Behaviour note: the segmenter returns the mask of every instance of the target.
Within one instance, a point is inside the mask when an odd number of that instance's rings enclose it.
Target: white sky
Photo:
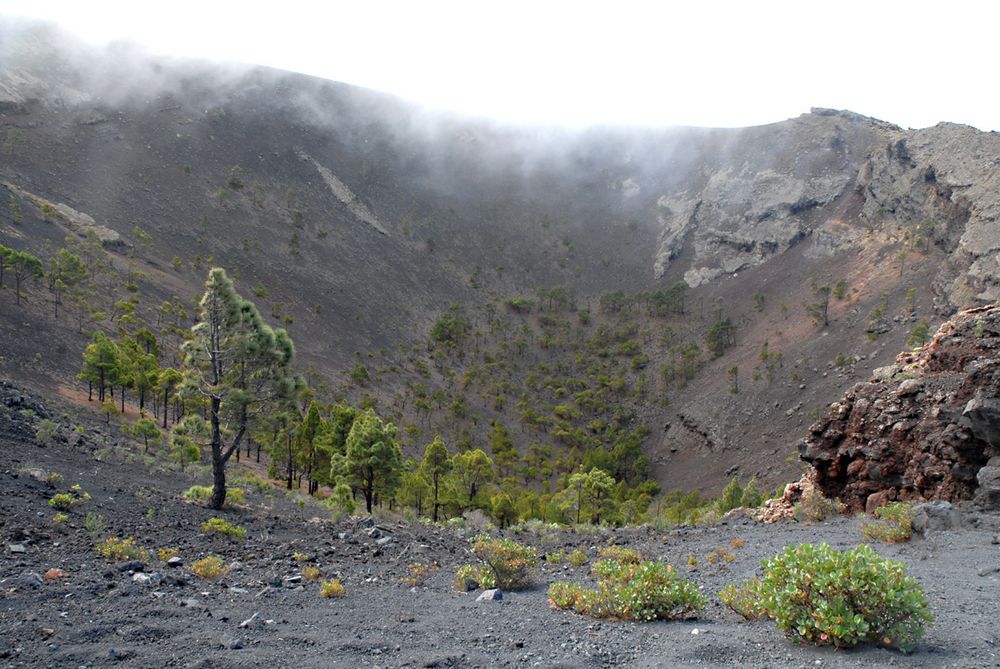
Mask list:
[[[945,2],[858,0],[826,2],[794,1],[594,2],[553,0],[346,2],[316,0],[132,2],[0,0],[0,15],[26,15],[50,19],[90,41],[130,39],[158,53],[264,64],[384,90],[430,106],[509,121],[580,126],[597,123],[738,126],[771,122],[798,115],[813,106],[845,108],[913,128],[948,120],[1000,131],[1000,55],[997,51],[1000,3],[990,0]]]

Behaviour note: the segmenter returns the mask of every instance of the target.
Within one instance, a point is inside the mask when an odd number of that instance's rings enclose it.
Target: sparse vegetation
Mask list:
[[[144,560],[148,559],[148,552],[143,548],[137,544],[135,538],[122,538],[110,536],[105,539],[97,543],[96,548],[97,552],[107,559],[115,561],[140,560]]]
[[[201,526],[202,532],[206,534],[216,534],[229,537],[238,540],[243,540],[246,535],[246,529],[230,522],[222,518],[214,517],[205,521]]]
[[[589,589],[578,583],[562,581],[553,583],[549,589],[549,601],[554,608],[567,609],[595,617],[645,621],[661,619],[686,619],[694,616],[704,608],[706,601],[693,583],[680,577],[672,566],[660,561],[629,562],[625,563],[614,560],[604,560],[594,564],[594,572],[600,580],[596,589]]]
[[[872,513],[879,521],[864,523],[861,527],[862,536],[869,541],[877,541],[885,543],[899,543],[909,541],[912,536],[912,526],[913,516],[912,507],[908,504],[900,502],[893,502],[883,507],[876,508]]]
[[[346,590],[340,579],[334,579],[329,581],[325,581],[321,584],[320,591],[320,595],[324,598],[340,598],[346,595]]]
[[[222,558],[216,555],[209,555],[192,563],[190,568],[192,573],[203,579],[214,579],[223,576],[229,572],[229,567]]]
[[[498,587],[504,590],[513,590],[530,585],[533,579],[532,571],[537,563],[537,552],[535,548],[519,544],[510,539],[492,538],[486,535],[480,535],[472,540],[471,552],[480,562],[479,569],[466,567],[460,569],[464,575],[470,577],[483,587]]]
[[[68,511],[90,500],[91,496],[77,485],[75,485],[67,493],[56,493],[48,500],[48,505],[58,511]]]
[[[580,567],[586,564],[589,560],[585,552],[581,548],[577,548],[569,553],[567,560],[570,565],[574,567]]]

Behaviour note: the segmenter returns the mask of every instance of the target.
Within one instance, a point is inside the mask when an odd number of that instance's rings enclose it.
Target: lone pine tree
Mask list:
[[[301,382],[292,374],[291,363],[294,353],[292,340],[283,329],[274,330],[265,324],[253,303],[240,297],[222,268],[212,268],[209,273],[204,294],[198,309],[198,322],[191,328],[191,339],[184,344],[185,386],[206,402],[210,426],[213,475],[213,492],[209,507],[219,510],[225,502],[226,492],[225,470],[227,462],[240,445],[255,418],[266,413],[268,405],[290,396]]]

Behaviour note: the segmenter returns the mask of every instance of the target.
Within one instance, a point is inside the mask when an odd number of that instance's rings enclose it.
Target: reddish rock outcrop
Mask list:
[[[898,356],[895,365],[878,369],[869,381],[855,385],[812,426],[805,442],[800,447],[801,457],[815,467],[817,485],[826,496],[838,498],[852,510],[867,510],[894,500],[920,501],[938,499],[956,501],[975,498],[982,506],[1000,508],[1000,303],[961,312],[943,324],[931,342],[919,351]]]

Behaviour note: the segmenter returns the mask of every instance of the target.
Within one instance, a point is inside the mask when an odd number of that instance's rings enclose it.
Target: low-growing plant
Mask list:
[[[339,598],[345,596],[346,592],[345,588],[339,579],[333,579],[333,580],[323,582],[320,587],[320,595],[325,598]]]
[[[788,546],[775,557],[763,562],[763,574],[759,581],[745,584],[727,592],[725,603],[738,611],[756,615],[762,614],[774,619],[779,630],[815,644],[849,647],[862,643],[879,643],[908,652],[924,633],[924,627],[934,621],[922,588],[908,575],[902,563],[882,557],[865,545],[839,552],[826,544]]]
[[[455,589],[464,592],[478,588],[490,588],[495,587],[495,578],[492,572],[484,565],[479,565],[463,564],[456,567],[456,575],[453,585]]]
[[[727,564],[732,562],[736,559],[736,555],[734,552],[730,551],[725,548],[720,546],[715,549],[710,555],[709,558],[713,557]],[[709,560],[714,562],[716,560]]]
[[[134,537],[122,538],[110,536],[95,545],[98,553],[107,559],[116,561],[137,560],[144,560],[148,559],[148,552],[143,548],[139,546]]]
[[[718,592],[718,598],[724,605],[742,616],[747,620],[758,620],[766,615],[766,611],[761,608],[760,579],[754,578],[746,582],[727,585]]]
[[[402,583],[415,587],[421,585],[426,582],[432,572],[433,566],[423,563],[411,563],[406,565],[406,574],[401,579]]]
[[[212,486],[193,485],[181,494],[184,499],[192,501],[207,501],[212,497],[213,491]],[[226,506],[233,506],[245,504],[245,489],[237,487],[226,487]]]
[[[899,543],[909,541],[912,537],[912,527],[913,515],[911,505],[899,502],[893,502],[886,506],[875,509],[873,515],[880,521],[861,524],[861,531],[864,538],[870,541],[879,541],[885,543]]]
[[[560,549],[555,551],[551,551],[545,555],[545,561],[550,563],[557,564],[562,563],[566,559],[566,555],[564,549]]]
[[[74,495],[67,493],[56,493],[53,497],[48,500],[49,506],[55,509],[63,511],[67,511],[71,509],[75,506],[80,503]]]
[[[611,560],[628,564],[638,564],[642,562],[642,556],[637,550],[620,546],[612,545],[599,549],[598,554],[602,560]]]
[[[162,562],[166,562],[172,558],[179,555],[179,548],[173,547],[159,548],[157,552],[158,559]]]
[[[181,494],[184,499],[196,501],[201,501],[210,499],[212,495],[212,486],[193,485]]]
[[[47,447],[53,444],[59,432],[59,427],[57,423],[51,419],[43,419],[39,424],[35,434],[36,442],[39,446]]]
[[[96,536],[102,534],[106,526],[102,515],[92,512],[88,512],[85,519],[85,528],[91,535]]]
[[[229,573],[229,568],[222,558],[216,555],[210,555],[192,563],[190,568],[193,573],[200,578],[207,579],[214,579]]]
[[[311,581],[318,580],[322,575],[322,573],[318,566],[309,564],[303,567],[301,571],[302,578],[307,581]]]
[[[660,619],[686,619],[695,616],[704,608],[706,601],[692,582],[680,577],[672,566],[661,561],[644,561],[637,563],[625,563],[613,560],[602,560],[595,564],[593,571],[600,579],[596,589],[590,589],[576,583],[554,582],[549,589],[549,601],[554,608],[571,609],[579,613],[595,617],[645,621]]]
[[[246,529],[240,526],[234,524],[222,518],[214,517],[205,521],[201,526],[202,532],[206,534],[218,534],[242,541],[246,535]]]
[[[794,518],[800,522],[810,523],[819,522],[842,514],[845,509],[845,505],[837,500],[832,500],[826,497],[819,491],[815,489],[809,489],[804,492],[799,502],[794,506]]]
[[[77,506],[90,500],[91,496],[78,485],[73,485],[68,493],[56,493],[48,502],[49,506],[59,511],[68,511]]]
[[[697,556],[693,552],[689,554],[687,560],[687,564],[692,567],[698,566],[699,562]]]
[[[59,524],[67,521],[71,517],[67,513],[61,512],[57,512],[53,518],[53,523]]]
[[[293,553],[293,558],[296,562],[300,563],[304,562],[308,562],[312,559],[308,554],[301,552],[297,551]]]
[[[730,547],[737,550],[745,546],[746,542],[743,538],[735,537],[729,541]]]
[[[493,585],[486,587],[498,587],[504,590],[512,590],[529,585],[532,580],[532,570],[537,563],[537,550],[533,547],[523,545],[508,539],[490,537],[486,535],[479,535],[473,540],[472,553],[493,575]]]
[[[588,563],[588,558],[585,552],[581,549],[577,548],[569,553],[567,560],[572,567],[580,567]]]
[[[64,477],[60,473],[56,472],[51,472],[46,477],[45,481],[48,486],[52,488],[56,488],[60,486],[64,481]]]

